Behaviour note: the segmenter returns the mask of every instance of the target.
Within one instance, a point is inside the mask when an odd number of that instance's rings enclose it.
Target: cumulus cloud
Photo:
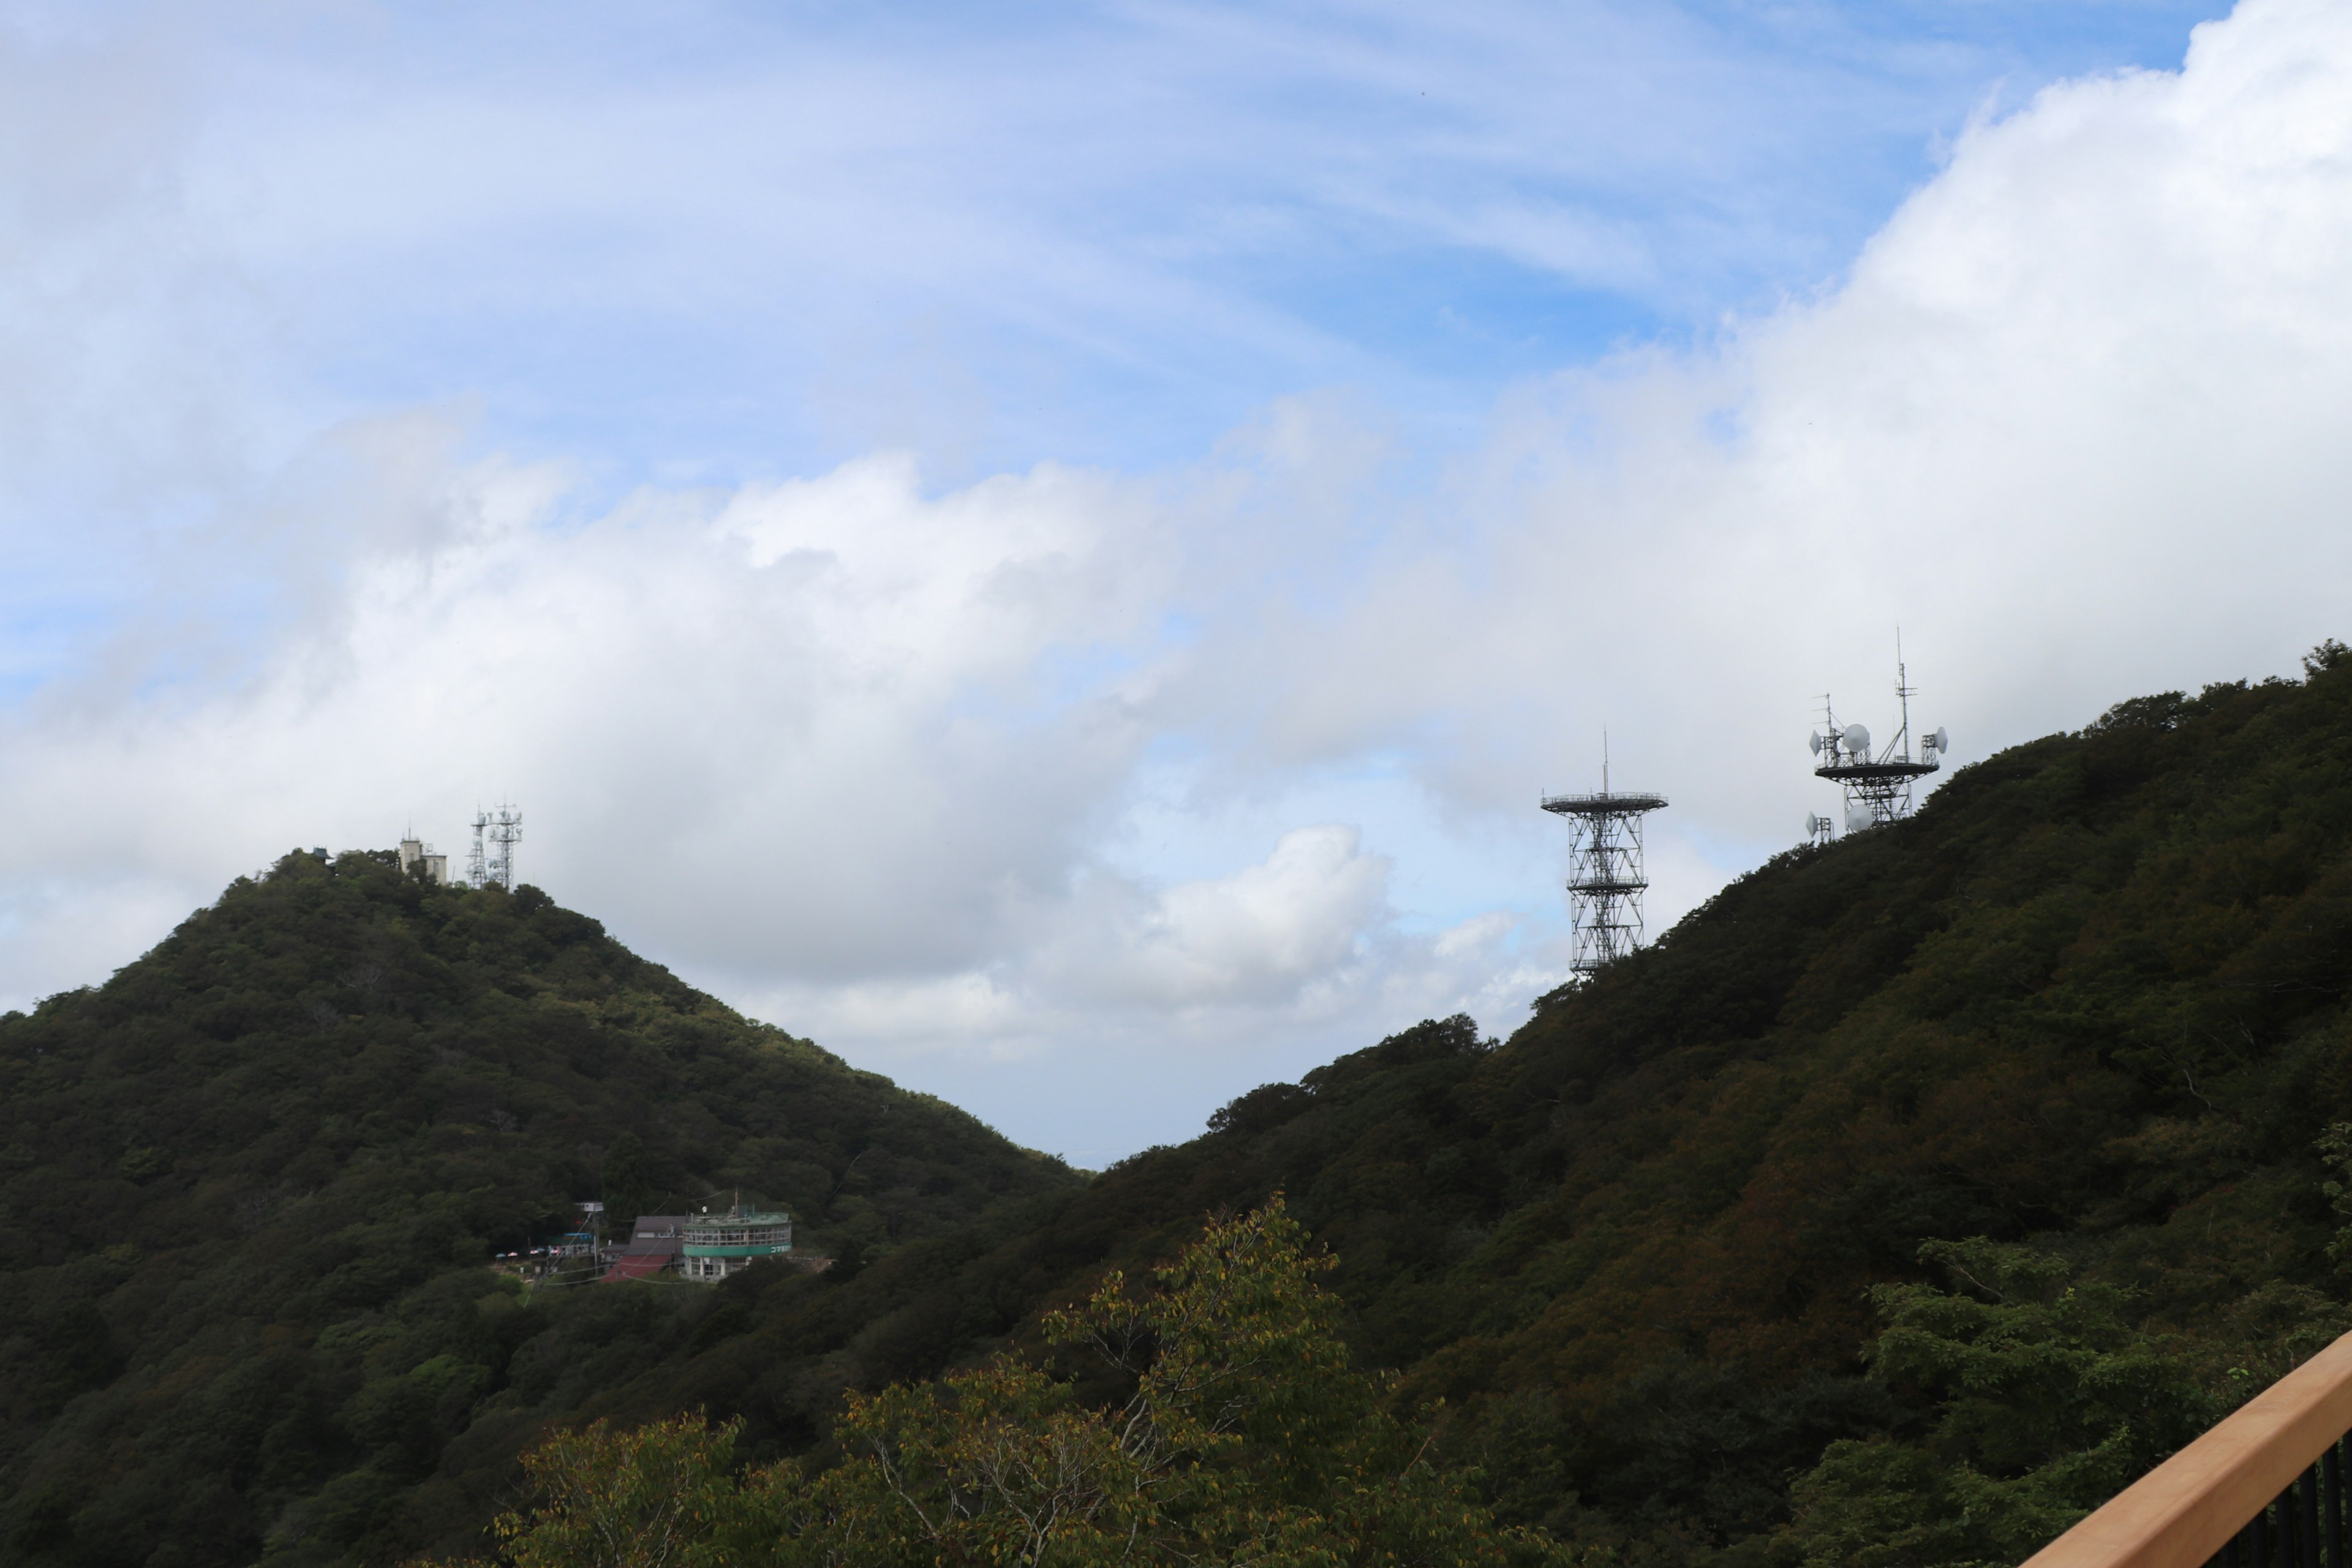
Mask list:
[[[921,968],[970,956],[998,910],[1049,882],[1141,737],[1115,681],[1056,691],[1039,662],[1049,649],[1116,645],[1134,632],[1151,578],[1123,543],[1116,482],[1048,470],[928,501],[906,461],[877,458],[814,480],[720,496],[646,495],[580,527],[554,525],[560,479],[546,470],[440,469],[430,449],[383,439],[357,492],[408,527],[322,532],[352,548],[330,571],[338,597],[284,625],[279,640],[248,674],[164,704],[89,685],[45,706],[8,786],[27,810],[83,800],[92,835],[129,825],[143,864],[201,863],[224,838],[260,853],[299,823],[347,842],[383,838],[386,809],[453,831],[481,795],[512,791],[555,824],[541,867],[577,866],[588,895],[646,900],[646,915],[723,963],[777,963],[836,974]],[[92,852],[86,835],[21,839],[9,853],[19,874]]]
[[[1184,882],[1153,892],[1101,878],[1088,890],[1087,919],[1062,944],[1042,955],[1045,971],[1076,995],[1156,1008],[1186,1009],[1215,1005],[1296,1003],[1306,987],[1327,980],[1356,955],[1358,942],[1385,914],[1387,861],[1362,852],[1358,833],[1348,826],[1322,825],[1286,832],[1265,861],[1213,879]]]
[[[1288,764],[1412,743],[1449,795],[1498,805],[1530,774],[1583,777],[1607,722],[1627,765],[1687,808],[1660,826],[1759,845],[1785,842],[1819,793],[1801,745],[1823,689],[1875,727],[1889,719],[1897,626],[1927,697],[1915,717],[1952,729],[1963,757],[2085,719],[2115,698],[2155,687],[2292,670],[2297,652],[2344,628],[2352,543],[2340,521],[2352,460],[2343,410],[2352,406],[2352,18],[2334,5],[2262,0],[2198,31],[2180,73],[2135,72],[2052,87],[2020,113],[1978,125],[1825,295],[1730,329],[1719,343],[1688,355],[1645,351],[1525,388],[1501,409],[1494,439],[1452,479],[1433,527],[1330,616],[1270,620],[1206,679],[1237,690],[1236,668],[1282,668],[1288,679],[1254,692],[1256,745]]]
[[[1404,937],[1386,894],[1388,862],[1341,824],[1286,831],[1262,860],[1203,879],[1160,880],[1106,856],[1150,746],[1181,721],[1162,695],[1199,639],[1178,611],[1218,616],[1194,552],[1223,525],[1235,531],[1224,564],[1251,558],[1265,509],[1308,520],[1362,473],[1360,438],[1312,437],[1313,416],[1280,412],[1193,472],[1146,479],[1050,466],[934,493],[905,455],[877,455],[814,479],[710,492],[646,491],[590,520],[567,519],[561,470],[454,459],[446,421],[417,416],[338,430],[284,499],[333,521],[275,552],[267,511],[236,558],[268,566],[266,637],[201,682],[157,682],[144,628],[221,616],[217,582],[198,573],[75,682],[14,716],[0,806],[54,829],[0,844],[0,918],[25,934],[57,918],[59,888],[72,888],[75,938],[0,949],[0,983],[18,999],[68,979],[94,946],[129,957],[124,930],[160,929],[225,879],[296,845],[383,844],[411,824],[449,850],[478,803],[510,795],[526,806],[521,870],[655,955],[789,1025],[844,1047],[1035,1058],[1107,1023],[1132,1052],[1296,1022],[1357,1028],[1412,983],[1453,994],[1508,933],[1490,921],[1473,936]]]

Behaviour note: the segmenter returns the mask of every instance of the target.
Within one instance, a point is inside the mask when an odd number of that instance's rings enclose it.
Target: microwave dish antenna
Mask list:
[[[1808,743],[1821,762],[1815,775],[1839,784],[1844,798],[1846,828],[1849,833],[1864,831],[1911,816],[1916,781],[1938,772],[1948,747],[1948,733],[1941,728],[1919,739],[1918,756],[1913,755],[1907,699],[1917,692],[1909,686],[1898,633],[1896,692],[1900,722],[1894,740],[1874,754],[1870,731],[1864,724],[1839,725],[1828,694],[1822,696],[1823,724]],[[1809,838],[1815,843],[1827,842],[1827,818],[1809,816]]]

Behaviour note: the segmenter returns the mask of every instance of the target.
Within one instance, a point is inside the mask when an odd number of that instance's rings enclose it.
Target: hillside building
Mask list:
[[[414,837],[405,837],[399,843],[399,864],[404,875],[410,874],[414,868],[421,868],[424,880],[437,885],[448,885],[447,857],[433,850],[432,847]]]
[[[681,1227],[679,1272],[684,1279],[713,1284],[761,1259],[787,1258],[792,1248],[792,1226],[789,1213],[747,1206],[739,1200],[721,1212],[707,1210],[686,1218]]]
[[[688,1216],[681,1215],[639,1215],[634,1222],[628,1242],[619,1249],[603,1278],[606,1282],[648,1279],[679,1263]]]

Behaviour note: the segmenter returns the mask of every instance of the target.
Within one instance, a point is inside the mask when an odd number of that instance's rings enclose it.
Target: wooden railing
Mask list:
[[[2347,1334],[2297,1368],[2030,1559],[2024,1568],[2350,1568],[2347,1559],[2347,1433],[2352,1431],[2352,1334]]]

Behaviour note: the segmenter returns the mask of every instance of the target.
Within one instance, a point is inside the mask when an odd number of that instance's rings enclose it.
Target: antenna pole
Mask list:
[[[1907,704],[1908,696],[1916,693],[1907,686],[1906,671],[1903,658],[1899,625],[1895,632],[1898,664],[1898,676],[1896,692],[1900,705],[1900,727],[1897,737],[1901,760],[1909,762]],[[1889,758],[1894,756],[1894,750],[1890,748]]]

